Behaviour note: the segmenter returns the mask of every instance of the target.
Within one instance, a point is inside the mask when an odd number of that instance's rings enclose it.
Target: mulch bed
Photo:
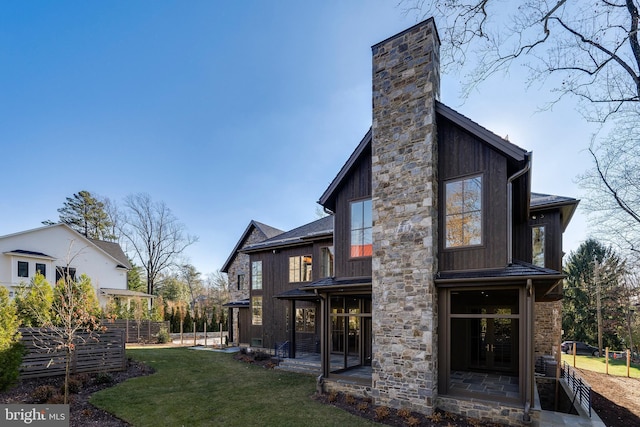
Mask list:
[[[131,425],[107,412],[97,408],[88,402],[91,395],[100,390],[111,387],[130,378],[153,374],[153,369],[132,359],[127,360],[127,369],[123,371],[98,374],[80,374],[72,376],[71,384],[77,393],[70,394],[70,427],[94,426],[107,427],[120,427]],[[64,376],[57,376],[28,379],[22,380],[10,390],[0,393],[0,403],[6,404],[19,403],[29,403],[34,404],[43,403],[58,404],[63,402],[63,396],[62,391],[64,383]]]

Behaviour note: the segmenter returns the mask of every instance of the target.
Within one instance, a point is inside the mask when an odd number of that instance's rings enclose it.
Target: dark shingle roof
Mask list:
[[[520,261],[515,261],[514,263],[503,268],[449,272],[438,272],[435,282],[475,280],[482,281],[482,279],[489,280],[494,280],[498,279],[503,280],[537,278],[543,279],[548,278],[554,280],[562,279],[565,276],[560,272],[551,269],[540,267]]]
[[[232,251],[220,270],[227,274],[230,267],[238,252],[250,234],[252,229],[255,228],[262,232],[265,236],[265,240],[271,238],[283,233],[283,231],[260,222],[252,220],[247,227],[234,247]]]
[[[54,259],[54,258],[46,254],[39,252],[24,250],[17,249],[9,252],[5,252],[5,253],[10,254],[14,254],[30,256],[45,258]]]
[[[328,237],[333,235],[334,220],[333,216],[327,216],[313,222],[306,224],[267,240],[247,246],[240,251],[243,252],[250,252],[272,248],[285,246],[298,245],[306,242],[311,239]]]
[[[309,290],[305,290],[300,288],[291,289],[274,296],[274,298],[283,299],[311,300],[318,300],[319,298],[313,291]]]
[[[350,288],[367,286],[371,286],[372,281],[371,277],[336,278],[329,277],[317,280],[303,286],[299,289],[316,289],[320,290],[325,289],[346,288]]]
[[[563,233],[565,231],[579,203],[579,200],[574,198],[562,196],[537,193],[531,192],[530,207],[532,212],[548,209],[559,209],[561,213],[562,229]]]
[[[119,262],[119,267],[131,269],[132,267],[127,257],[118,243],[94,239],[87,239]]]

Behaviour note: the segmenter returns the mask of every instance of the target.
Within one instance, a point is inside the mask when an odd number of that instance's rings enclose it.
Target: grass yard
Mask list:
[[[154,368],[156,372],[149,376],[134,378],[111,388],[103,390],[93,395],[90,402],[96,406],[112,413],[135,426],[245,426],[250,425],[273,426],[370,426],[374,424],[328,405],[324,405],[311,399],[315,391],[315,377],[267,369],[235,361],[230,354],[207,351],[196,351],[183,348],[127,349],[127,355]]]
[[[576,356],[576,367],[578,368],[600,373],[606,373],[606,359],[603,357],[581,356]],[[609,358],[609,375],[616,376],[626,377],[627,375],[626,359],[613,359]],[[630,369],[630,378],[640,378],[640,366],[632,363]],[[569,355],[562,353],[562,360],[572,366],[573,366],[573,355]]]

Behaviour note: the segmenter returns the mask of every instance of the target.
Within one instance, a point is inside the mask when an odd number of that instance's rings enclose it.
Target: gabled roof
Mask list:
[[[531,192],[530,208],[532,213],[543,210],[558,208],[561,212],[562,226],[562,231],[565,231],[579,203],[579,200],[574,198],[562,196],[537,193]]]
[[[246,240],[250,235],[254,228],[259,230],[265,235],[265,239],[269,239],[285,232],[278,229],[254,220],[251,220],[249,224],[234,247],[232,251],[220,270],[225,273],[228,273],[228,270],[236,256],[238,252],[242,247]]]
[[[281,234],[275,237],[245,247],[240,251],[247,253],[261,250],[287,246],[294,246],[307,243],[311,240],[333,236],[334,220],[333,216],[327,216],[320,219],[296,228],[290,231]]]
[[[451,121],[456,125],[477,137],[504,155],[516,161],[521,162],[526,159],[527,151],[488,130],[477,123],[440,102],[436,100],[435,105],[435,110],[436,114]],[[372,129],[370,128],[346,162],[320,198],[318,203],[330,209],[335,208],[332,204],[333,196],[345,177],[348,175],[362,154],[371,147],[372,137]]]
[[[40,227],[6,235],[0,237],[2,239],[40,231],[55,227],[64,227],[84,240],[118,263],[117,267],[131,269],[131,266],[127,258],[119,244],[115,242],[109,242],[95,239],[91,239],[85,236],[64,223],[55,223],[57,224],[47,225]]]
[[[326,206],[329,201],[332,197],[344,178],[348,175],[360,157],[365,151],[366,149],[370,149],[372,140],[372,129],[370,128],[346,162],[320,198],[318,202],[321,206]],[[331,205],[330,209],[334,207]]]
[[[503,154],[512,158],[517,161],[524,161],[527,151],[502,138],[463,115],[440,102],[436,100],[435,105],[436,113],[445,118],[481,139]]]
[[[132,267],[127,256],[126,256],[121,247],[118,243],[94,239],[89,238],[89,240],[120,263],[119,267],[121,267],[130,270]]]

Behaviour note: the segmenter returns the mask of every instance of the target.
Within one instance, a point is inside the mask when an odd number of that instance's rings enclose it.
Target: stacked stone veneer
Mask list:
[[[250,298],[250,255],[242,253],[237,253],[234,260],[229,267],[227,274],[230,294],[230,301],[237,301]],[[264,233],[254,226],[252,230],[240,249],[250,245],[264,241],[267,237]],[[233,308],[230,321],[233,329],[234,344],[239,345],[239,308]],[[237,278],[239,274],[244,274],[244,289],[240,290],[238,288]]]
[[[373,47],[373,129],[372,152],[373,253],[372,262],[373,335],[372,394],[376,404],[399,408],[406,407],[429,414],[434,408],[437,391],[437,294],[433,279],[436,270],[437,232],[437,148],[434,101],[439,97],[439,42],[433,20],[429,19]]]
[[[539,302],[535,303],[535,307],[534,352],[536,357],[544,355],[552,355],[557,358],[561,341],[562,331],[562,301],[556,301],[554,302]]]

